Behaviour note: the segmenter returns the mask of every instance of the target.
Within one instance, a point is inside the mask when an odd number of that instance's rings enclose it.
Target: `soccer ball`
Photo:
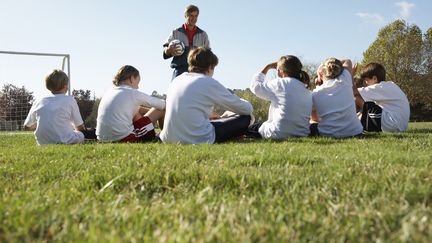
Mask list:
[[[175,51],[174,56],[179,56],[183,54],[185,50],[185,46],[184,43],[179,40],[175,39],[173,40],[169,43],[169,47],[175,46],[173,47],[175,47]]]

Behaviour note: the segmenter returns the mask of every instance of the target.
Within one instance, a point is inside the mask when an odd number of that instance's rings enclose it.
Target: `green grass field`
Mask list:
[[[219,145],[110,144],[54,145],[39,147],[31,134],[0,136],[0,242],[35,241],[104,242],[199,241],[244,242],[289,242],[294,241],[335,242],[431,242],[432,235],[432,123],[413,123],[406,134],[370,134],[361,139],[306,138],[283,141],[244,141]]]

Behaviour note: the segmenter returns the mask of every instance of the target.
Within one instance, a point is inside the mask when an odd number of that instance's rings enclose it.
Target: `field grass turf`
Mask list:
[[[162,241],[281,242],[301,241],[324,242],[368,242],[372,241],[395,242],[430,242],[432,235],[432,123],[411,123],[409,131],[402,134],[369,134],[360,139],[301,138],[282,141],[260,140],[246,140],[218,145],[111,144],[91,143],[76,145],[59,145],[37,146],[31,134],[0,135],[0,242],[35,241],[67,241],[71,242],[92,241],[104,242],[143,241]]]

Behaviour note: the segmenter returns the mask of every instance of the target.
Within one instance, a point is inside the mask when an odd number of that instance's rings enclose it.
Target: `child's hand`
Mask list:
[[[217,114],[218,113],[213,112],[212,113],[209,117],[210,120],[220,119],[222,117]]]
[[[220,118],[224,118],[229,117],[235,115],[237,115],[233,112],[229,111],[225,111],[220,117]]]
[[[261,72],[261,73],[266,74],[267,74],[267,72],[271,69],[277,69],[277,62],[272,62],[274,63],[267,64],[263,69]]]
[[[353,78],[355,74],[356,74],[358,66],[359,66],[357,62],[353,65],[352,72],[352,73]]]
[[[23,129],[27,131],[31,131],[36,130],[37,125],[35,122],[33,125],[29,126],[24,126]]]
[[[319,86],[323,84],[323,81],[318,77],[320,76],[317,76],[314,81],[316,86]]]

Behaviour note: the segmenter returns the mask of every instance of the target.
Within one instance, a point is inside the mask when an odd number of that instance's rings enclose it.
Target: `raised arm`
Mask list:
[[[342,61],[341,59],[342,65],[342,66],[350,72],[353,77],[353,65],[351,60],[349,59],[343,59]]]
[[[359,92],[355,82],[354,76],[357,70],[358,65],[356,64],[355,64],[352,69],[352,85],[353,93],[355,101],[356,107],[360,109],[363,107],[364,101],[364,100]]]
[[[269,70],[272,69],[277,69],[277,62],[273,62],[273,63],[268,64],[262,69],[261,73],[265,74],[266,75]]]
[[[276,69],[277,67],[277,62],[273,62],[273,63],[268,64],[262,69],[260,73],[256,74],[253,78],[250,87],[251,91],[257,96],[261,98],[266,100],[270,100],[273,98],[274,94],[272,86],[269,81],[265,81],[265,76],[270,69]]]
[[[175,39],[174,36],[174,30],[169,36],[166,41],[164,45],[163,43],[163,57],[164,59],[168,59],[174,56],[175,52],[175,46],[171,46],[169,45],[172,40]]]

